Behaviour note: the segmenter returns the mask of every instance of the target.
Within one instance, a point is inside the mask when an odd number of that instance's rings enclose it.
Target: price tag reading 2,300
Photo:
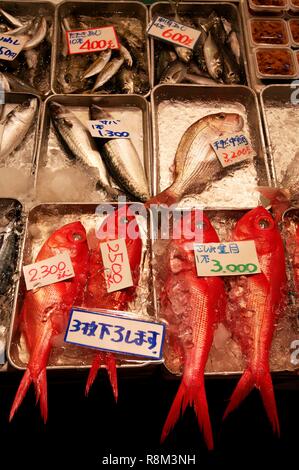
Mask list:
[[[171,19],[165,18],[161,16],[157,16],[150,24],[147,29],[147,34],[154,37],[154,38],[170,42],[178,46],[182,46],[189,49],[193,49],[201,34],[201,31],[195,29],[181,24]]]
[[[119,49],[119,44],[115,29],[113,26],[106,26],[108,27],[92,28],[84,30],[80,30],[66,31],[67,42],[68,46],[69,54],[78,54],[95,52],[102,51],[106,49]]]
[[[254,241],[250,240],[248,241],[238,241],[222,243],[195,243],[194,248],[197,272],[198,276],[220,276],[243,275],[248,275],[262,272],[261,271]]]
[[[24,276],[27,290],[35,289],[44,286],[74,277],[75,275],[73,267],[70,256],[67,252],[60,254],[38,262],[29,265],[23,266]]]
[[[130,138],[130,133],[126,130],[124,130],[124,126],[121,121],[122,120],[116,119],[103,119],[99,120],[94,120],[88,121],[88,127],[90,132],[93,137],[110,139],[115,138],[119,139],[120,138]]]
[[[256,154],[256,153],[253,149],[249,138],[241,132],[229,135],[225,135],[221,137],[217,140],[212,143],[212,146],[216,154],[219,159],[222,166],[225,167],[253,158]]]
[[[112,292],[132,286],[133,282],[131,272],[125,239],[119,239],[117,240],[113,240],[101,243],[100,246],[104,268],[105,268],[105,275],[107,287],[107,292]]]

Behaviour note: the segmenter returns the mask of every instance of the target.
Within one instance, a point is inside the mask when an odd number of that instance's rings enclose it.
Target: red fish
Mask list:
[[[261,273],[254,274],[240,278],[236,285],[236,294],[234,299],[234,287],[230,295],[231,302],[230,306],[237,307],[232,310],[231,323],[231,329],[246,358],[247,366],[231,398],[225,413],[224,418],[241,403],[254,387],[260,390],[266,411],[275,433],[279,434],[279,423],[273,387],[269,367],[269,355],[275,326],[278,316],[284,305],[286,289],[286,274],[284,248],[278,228],[269,212],[262,207],[257,207],[244,215],[236,224],[233,233],[233,240],[254,240],[261,269]],[[240,295],[240,282],[243,284],[244,293]]]
[[[197,277],[194,253],[191,245],[194,241],[207,242],[219,242],[218,236],[208,218],[199,211],[192,210],[189,226],[194,235],[187,239],[183,233],[178,240],[173,239],[170,244],[170,260],[169,272],[161,299],[161,314],[168,322],[168,341],[177,346],[177,350],[182,349],[184,364],[182,381],[167,418],[162,433],[161,440],[163,442],[179,418],[180,412],[184,413],[187,405],[193,406],[196,413],[199,425],[204,435],[205,440],[209,449],[213,449],[213,438],[204,384],[204,371],[213,339],[215,322],[224,317],[226,300],[223,280],[219,277]],[[182,342],[179,332],[185,328],[191,336]],[[178,238],[177,231],[181,227],[180,223],[174,229],[175,238]]]
[[[106,217],[97,234],[98,239],[90,252],[89,269],[88,279],[85,300],[85,306],[89,308],[100,308],[118,310],[126,310],[129,304],[134,298],[136,294],[136,288],[138,284],[142,249],[142,242],[137,221],[134,214],[130,210],[129,206],[122,206]],[[101,243],[111,240],[115,240],[120,238],[124,238],[126,242],[127,252],[133,280],[133,286],[114,292],[108,293],[106,283],[100,247]],[[86,396],[95,379],[98,370],[101,364],[105,363],[108,371],[115,399],[117,402],[118,392],[115,355],[104,352],[99,352],[95,355],[86,386]]]
[[[294,279],[295,288],[296,292],[296,296],[299,297],[299,222],[297,222],[296,235],[296,239],[295,237],[296,243],[294,257],[293,265]]]
[[[25,297],[21,313],[21,329],[25,337],[26,343],[30,356],[27,368],[22,379],[10,412],[10,420],[11,420],[22,401],[32,381],[34,383],[36,398],[40,403],[41,414],[45,423],[48,415],[46,368],[52,348],[53,340],[63,333],[66,327],[71,307],[82,302],[87,273],[88,259],[88,249],[85,229],[80,222],[74,222],[66,225],[55,231],[43,245],[35,261],[37,262],[59,254],[67,252],[70,256],[75,274],[73,278],[42,287],[36,290],[27,291]]]

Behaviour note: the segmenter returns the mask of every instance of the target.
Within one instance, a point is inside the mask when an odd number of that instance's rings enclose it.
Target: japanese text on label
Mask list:
[[[88,123],[89,131],[93,137],[100,138],[130,138],[130,134],[128,131],[124,131],[122,122],[118,119],[113,120],[109,119],[100,119],[102,120],[90,121]]]
[[[84,30],[80,30],[66,31],[67,41],[69,52],[69,54],[78,54],[94,52],[98,51],[102,51],[106,49],[119,49],[119,44],[115,29],[113,26],[106,26],[108,27],[96,28],[92,28]]]
[[[223,167],[229,166],[251,158],[257,154],[253,149],[251,145],[250,140],[244,133],[237,133],[239,134],[226,135],[220,138],[212,143],[213,148]]]
[[[147,29],[147,34],[154,37],[157,39],[163,40],[181,46],[185,47],[189,49],[193,49],[202,32],[181,24],[171,19],[165,18],[161,16],[157,16],[150,24]]]
[[[0,36],[0,59],[2,60],[6,60],[11,61],[15,59],[21,51],[28,40],[28,37],[22,36],[17,36],[19,37],[8,35],[10,34],[3,34],[1,35]]]

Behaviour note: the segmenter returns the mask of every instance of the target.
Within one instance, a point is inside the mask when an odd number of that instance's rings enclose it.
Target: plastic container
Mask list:
[[[288,0],[249,0],[249,6],[252,10],[260,13],[261,12],[272,12],[283,11],[287,10],[289,6],[288,4]]]
[[[252,45],[256,46],[265,45],[269,45],[290,46],[290,38],[288,29],[287,22],[281,19],[259,18],[249,19],[250,40],[251,38]]]
[[[256,74],[258,78],[263,79],[291,79],[297,77],[297,66],[295,58],[293,51],[289,48],[283,47],[278,48],[268,47],[259,47],[254,49],[254,56],[256,68]]]
[[[290,32],[290,36],[292,43],[293,46],[298,47],[299,47],[299,19],[290,19],[288,22]]]

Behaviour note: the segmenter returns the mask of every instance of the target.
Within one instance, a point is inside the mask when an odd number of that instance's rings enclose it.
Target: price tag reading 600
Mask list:
[[[124,239],[120,239],[116,240],[112,240],[108,242],[101,243],[100,247],[105,271],[105,275],[107,288],[107,292],[112,292],[132,286],[133,284],[126,244]]]

